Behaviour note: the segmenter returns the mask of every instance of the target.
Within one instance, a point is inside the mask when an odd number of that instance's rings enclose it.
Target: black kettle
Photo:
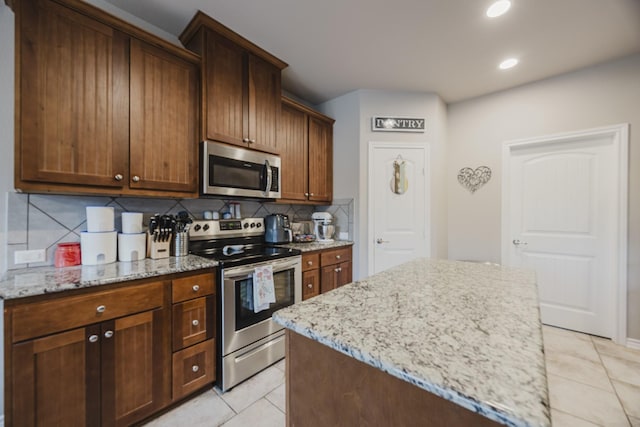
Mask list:
[[[290,225],[288,216],[283,214],[270,214],[264,218],[265,222],[265,242],[270,243],[288,243],[292,241],[292,231]]]

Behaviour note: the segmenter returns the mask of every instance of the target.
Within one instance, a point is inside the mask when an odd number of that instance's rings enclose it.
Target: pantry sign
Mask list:
[[[402,132],[414,132],[425,133],[425,118],[414,118],[392,117],[372,117],[372,131]]]

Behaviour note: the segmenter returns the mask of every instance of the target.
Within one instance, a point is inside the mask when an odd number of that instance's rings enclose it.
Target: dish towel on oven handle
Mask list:
[[[253,277],[253,309],[255,313],[269,308],[269,303],[276,303],[272,266],[270,265],[256,267],[254,270]]]

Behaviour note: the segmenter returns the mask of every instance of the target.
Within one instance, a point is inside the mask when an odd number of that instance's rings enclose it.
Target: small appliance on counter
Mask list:
[[[283,214],[270,214],[264,218],[265,224],[265,235],[264,233],[265,242],[270,243],[290,243],[293,239],[293,235],[288,216]]]
[[[327,212],[316,212],[312,214],[312,219],[314,223],[314,227],[316,238],[316,242],[321,243],[329,243],[334,241],[333,238],[335,227],[332,223],[332,215]]]

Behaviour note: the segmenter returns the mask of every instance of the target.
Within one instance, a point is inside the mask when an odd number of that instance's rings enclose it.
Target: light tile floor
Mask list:
[[[553,427],[590,427],[597,426],[612,427],[617,426],[640,427],[640,350],[635,350],[616,345],[609,340],[552,327],[544,326],[543,331]],[[160,427],[181,425],[191,427],[283,427],[285,423],[285,404],[284,361],[281,361],[224,394],[214,390],[203,393],[149,423],[144,427]]]

